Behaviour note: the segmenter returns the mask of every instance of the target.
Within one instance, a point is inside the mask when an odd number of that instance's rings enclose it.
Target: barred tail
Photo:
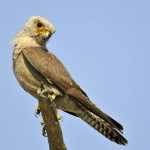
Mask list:
[[[92,127],[102,134],[103,135],[110,140],[122,145],[126,145],[128,142],[120,133],[120,132],[116,130],[116,129],[111,126],[106,122],[102,119],[100,118],[96,115],[86,109],[87,108],[81,107],[82,112],[79,114],[78,115],[78,116]]]

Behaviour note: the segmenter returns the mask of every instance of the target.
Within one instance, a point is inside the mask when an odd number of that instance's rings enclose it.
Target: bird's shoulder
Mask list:
[[[83,94],[87,96],[86,94],[74,80],[63,64],[61,62],[54,54],[47,50],[40,47],[28,47],[24,49],[23,49],[22,53],[34,68],[38,71],[46,78],[54,84],[55,84],[62,89],[65,90],[72,88],[74,88],[80,90]]]

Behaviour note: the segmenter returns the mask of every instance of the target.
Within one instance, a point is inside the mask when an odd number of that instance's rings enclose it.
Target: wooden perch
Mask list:
[[[48,139],[49,147],[50,150],[67,150],[66,146],[65,146],[61,129],[59,122],[57,118],[56,107],[50,94],[48,92],[46,98],[44,93],[44,96],[41,94],[43,89],[44,91],[43,84],[38,92],[39,96],[38,100],[39,102],[39,106],[41,110],[42,115],[45,125],[45,127],[47,134]]]

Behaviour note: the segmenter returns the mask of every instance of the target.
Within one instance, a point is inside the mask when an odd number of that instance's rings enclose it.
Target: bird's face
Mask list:
[[[34,16],[33,18],[32,16],[26,24],[24,28],[24,30],[27,34],[29,36],[35,38],[38,43],[39,41],[39,43],[48,41],[48,40],[50,37],[55,31],[55,29],[53,25],[47,20],[43,18],[38,16]]]
[[[39,36],[44,40],[50,39],[49,38],[51,34],[50,30],[46,29],[46,28],[43,23],[42,23],[39,21],[35,22],[34,22],[36,30],[37,30],[37,35]]]

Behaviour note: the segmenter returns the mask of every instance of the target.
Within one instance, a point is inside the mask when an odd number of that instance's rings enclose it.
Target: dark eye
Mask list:
[[[39,22],[36,23],[37,28],[42,28],[43,26],[43,24]]]
[[[37,27],[40,27],[38,28],[42,27],[42,24],[41,23],[37,23]]]

